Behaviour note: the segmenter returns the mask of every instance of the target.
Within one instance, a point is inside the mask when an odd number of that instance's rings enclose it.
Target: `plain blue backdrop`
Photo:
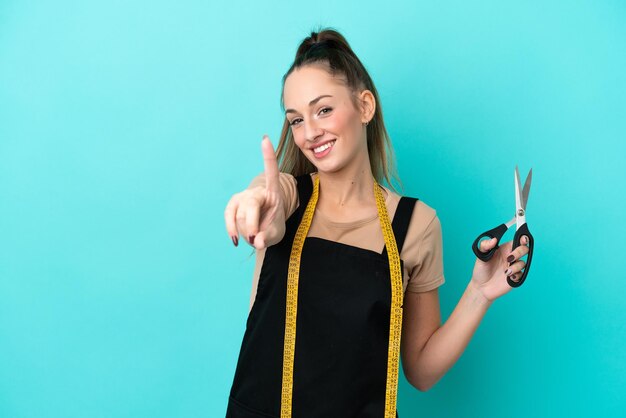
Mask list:
[[[527,218],[536,245],[531,272],[524,285],[494,302],[459,362],[428,392],[418,392],[400,376],[398,404],[400,417],[489,417],[618,416],[626,410],[625,288],[623,279],[625,186],[626,7],[623,1],[387,1],[383,2],[103,1],[0,1],[0,416],[9,418],[222,417],[224,413],[248,313],[254,260],[246,243],[235,249],[224,229],[223,211],[228,199],[263,169],[259,143],[266,132],[276,146],[283,118],[279,104],[281,81],[301,40],[320,25],[341,30],[368,69],[380,93],[385,118],[396,152],[405,194],[416,196],[437,210],[443,226],[445,283],[440,289],[442,318],[448,318],[468,283],[475,259],[470,247],[476,235],[511,218],[514,210],[513,169],[518,164],[523,177],[534,169]]]

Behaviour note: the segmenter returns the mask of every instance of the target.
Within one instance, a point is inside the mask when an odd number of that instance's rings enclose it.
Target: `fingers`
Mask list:
[[[225,223],[227,232],[231,238],[235,246],[239,245],[238,244],[238,232],[236,224],[236,216],[238,205],[239,205],[238,194],[235,194],[229,201],[226,207],[224,215],[225,217]]]
[[[259,231],[259,221],[263,203],[263,193],[262,188],[256,188],[258,189],[247,190],[241,193],[240,203],[237,212],[236,217],[237,230],[249,244],[254,246],[255,237]]]
[[[266,183],[265,187],[253,187],[236,194],[229,201],[225,210],[225,222],[227,231],[236,247],[238,243],[238,236],[242,235],[248,243],[258,249],[265,247],[266,233],[257,239],[258,235],[266,229],[272,221],[280,205],[280,190],[278,165],[276,155],[268,136],[264,134],[261,146],[264,162],[264,175]],[[262,219],[264,225],[259,225]]]
[[[509,263],[521,258],[529,252],[529,247],[527,246],[528,242],[528,240],[526,236],[522,236],[520,239],[520,244],[521,245],[516,248],[507,256],[507,260]]]
[[[491,250],[496,244],[497,242],[497,238],[493,238],[489,240],[484,240],[480,242],[480,251],[483,252],[487,252]]]
[[[261,216],[259,228],[260,231],[264,231],[269,228],[272,224],[273,221],[277,214],[279,207],[278,205],[271,205],[269,210],[267,211],[262,215]]]
[[[516,275],[521,278],[520,271],[525,267],[526,263],[524,260],[519,260],[507,267],[504,271],[505,275],[509,276],[513,276]]]
[[[518,282],[520,280],[521,276],[521,274],[511,274],[513,275],[507,276],[514,282]]]
[[[278,193],[279,189],[279,171],[275,152],[272,144],[267,135],[264,134],[261,147],[264,161],[264,168],[266,183],[266,188],[269,193]]]
[[[520,240],[521,245],[517,248],[508,256],[507,261],[512,264],[505,270],[505,273],[512,281],[517,282],[521,279],[522,274],[521,272],[527,263],[520,258],[528,253],[529,249],[527,245],[528,241],[527,236],[522,236]]]
[[[232,240],[234,245],[238,246],[238,236],[242,235],[247,242],[254,246],[254,239],[259,230],[259,225],[260,211],[262,206],[261,191],[246,190],[246,191],[235,194],[228,203],[225,210],[225,222],[227,231]]]
[[[268,236],[269,231],[265,230],[260,230],[257,234],[253,236],[253,238],[250,243],[250,244],[258,250],[260,250],[267,247],[265,246],[269,245],[267,244]]]
[[[258,234],[259,221],[260,211],[260,204],[255,204],[254,201],[251,205],[247,205],[245,213],[245,227],[246,235],[248,242],[252,245],[254,245],[255,236]]]
[[[269,245],[267,241],[268,239],[268,231],[260,231],[256,236],[254,240],[254,247],[259,250],[265,248]]]
[[[508,276],[511,280],[515,282],[519,282],[523,274],[522,272],[515,272],[517,273],[512,273],[512,274]]]

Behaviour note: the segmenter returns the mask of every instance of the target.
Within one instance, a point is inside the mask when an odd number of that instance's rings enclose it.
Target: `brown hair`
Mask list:
[[[282,79],[281,101],[281,107],[284,112],[284,85],[287,78],[294,70],[312,64],[321,65],[333,76],[343,76],[346,80],[342,80],[352,92],[352,101],[356,109],[360,109],[357,93],[365,89],[370,90],[376,101],[376,106],[374,115],[367,125],[367,145],[372,173],[377,182],[381,183],[384,179],[392,190],[396,191],[390,180],[394,178],[401,186],[401,182],[397,173],[392,145],[384,124],[381,103],[376,89],[367,71],[346,40],[339,32],[331,28],[325,28],[317,31],[312,31],[310,36],[306,37],[299,46],[293,63]],[[315,172],[316,168],[304,155],[294,142],[289,121],[285,118],[277,150],[277,157],[280,162],[280,171],[289,173],[295,176]]]

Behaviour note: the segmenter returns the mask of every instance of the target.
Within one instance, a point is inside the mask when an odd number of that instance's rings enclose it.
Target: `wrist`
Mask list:
[[[477,283],[473,280],[470,280],[467,289],[468,293],[472,296],[472,300],[476,301],[477,304],[485,306],[486,308],[490,307],[495,299],[491,299],[486,296],[481,285]]]

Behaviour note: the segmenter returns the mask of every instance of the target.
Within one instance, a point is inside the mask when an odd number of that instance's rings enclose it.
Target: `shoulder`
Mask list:
[[[423,292],[431,290],[441,285],[445,282],[443,271],[443,240],[441,224],[435,208],[420,200],[416,204],[408,229],[407,234],[401,256],[409,273],[409,281],[406,289],[413,292]]]
[[[417,200],[412,214],[410,223],[407,232],[407,236],[406,240],[408,244],[412,242],[419,242],[423,240],[431,233],[433,229],[440,229],[440,224],[436,209],[421,200]]]
[[[413,209],[408,227],[404,245],[402,251],[402,255],[406,255],[411,260],[406,260],[410,263],[419,256],[419,250],[423,244],[432,245],[431,241],[441,235],[441,225],[435,208],[421,199],[417,199]],[[401,196],[397,195],[398,204]]]
[[[415,205],[411,220],[411,223],[416,230],[424,229],[438,219],[436,209],[421,200],[418,200]]]
[[[417,199],[414,206],[407,234],[413,236],[426,229],[427,226],[437,218],[436,210],[431,206],[420,199]],[[390,215],[395,213],[396,210],[400,201],[403,196],[386,187],[382,186],[387,193],[386,201]],[[408,198],[412,196],[404,196]]]

